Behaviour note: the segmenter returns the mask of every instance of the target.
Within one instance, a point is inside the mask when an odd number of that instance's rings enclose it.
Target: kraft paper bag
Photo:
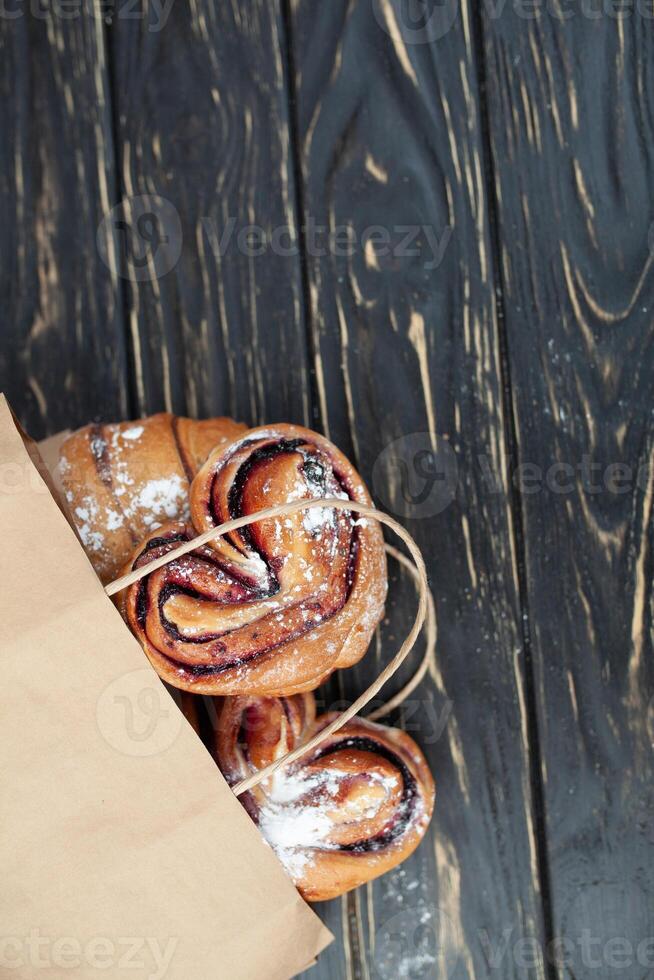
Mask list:
[[[48,477],[34,445],[22,438],[4,397],[0,395],[0,519],[3,535],[1,555],[0,644],[3,689],[0,719],[1,799],[0,976],[27,978],[72,978],[125,977],[134,980],[286,980],[310,964],[332,937],[300,897],[156,675],[103,589],[47,484]]]

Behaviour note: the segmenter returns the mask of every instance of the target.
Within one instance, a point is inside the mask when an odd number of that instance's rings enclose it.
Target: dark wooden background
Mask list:
[[[399,467],[387,453],[377,465],[376,498],[403,516],[428,558],[439,623],[438,663],[403,719],[428,754],[438,784],[437,810],[429,838],[407,865],[354,894],[318,909],[338,938],[311,974],[312,978],[643,978],[654,975],[654,705],[652,547],[654,408],[654,25],[646,4],[607,4],[386,0],[175,0],[160,31],[156,5],[81,6],[66,18],[49,0],[40,10],[8,6],[18,16],[0,18],[0,383],[26,427],[37,437],[96,418],[115,420],[165,409],[193,415],[228,413],[247,422],[294,420],[321,429],[353,457],[367,481],[387,445],[409,435],[455,451],[459,482],[450,506],[410,511]],[[167,246],[182,245],[178,263],[160,278],[152,268],[134,282],[133,239],[105,217],[117,203],[134,231],[139,194],[165,199],[180,217]],[[373,245],[317,255],[310,240],[311,222],[361,237],[372,227],[426,226],[448,246],[435,268],[423,233],[417,255],[380,255]],[[406,628],[414,600],[408,583],[397,580],[384,636],[368,657],[327,694],[348,698],[360,690]],[[215,240],[232,218],[236,227],[291,228],[298,248],[253,255],[233,243],[219,255]],[[397,451],[417,467],[407,438]],[[543,956],[557,937],[564,957]]]

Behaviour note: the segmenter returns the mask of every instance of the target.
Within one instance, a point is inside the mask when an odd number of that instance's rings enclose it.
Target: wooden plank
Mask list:
[[[110,32],[122,187],[131,226],[134,218],[133,198],[152,194],[157,215],[173,211],[172,246],[179,259],[159,278],[149,274],[129,285],[129,316],[137,379],[137,400],[142,411],[166,408],[199,416],[225,412],[253,424],[263,421],[309,421],[310,393],[306,358],[299,257],[296,236],[293,174],[290,166],[284,43],[280,33],[278,5],[259,1],[244,5],[233,0],[220,4],[196,0],[188,4],[173,4],[166,19],[154,5],[143,23],[117,19]]]
[[[102,22],[82,6],[76,17],[38,16],[19,4],[0,23],[0,288],[3,342],[0,348],[0,375],[5,393],[27,429],[37,438],[70,426],[75,427],[97,417],[107,419],[125,414],[128,406],[121,295],[112,240],[103,240],[108,266],[103,263],[96,246],[96,231],[115,198],[113,160]]]
[[[439,652],[431,680],[403,717],[427,752],[437,780],[437,809],[430,838],[407,864],[343,903],[346,943],[342,956],[315,976],[380,977],[414,976],[478,978],[498,975],[493,960],[508,928],[543,943],[536,835],[531,807],[529,751],[516,566],[508,501],[500,356],[470,9],[465,2],[446,37],[422,44],[400,20],[400,4],[292,1],[293,51],[312,333],[322,417],[332,439],[352,452],[380,502],[403,517],[425,551],[439,613]],[[391,606],[389,627],[380,650],[341,678],[350,698],[371,679],[407,627],[415,600],[405,588]],[[354,247],[326,249],[308,240],[309,227],[350,228]],[[529,967],[509,950],[500,974],[506,978],[543,977],[543,964]],[[438,485],[438,468],[451,461],[452,449],[459,467],[455,499],[448,504],[447,483]],[[429,486],[422,475],[435,445],[434,487],[422,503],[409,495]],[[452,713],[440,739],[438,721],[449,698]],[[483,475],[494,470],[500,489],[491,493]],[[421,228],[405,254],[407,226]],[[388,232],[396,251],[382,255]],[[402,490],[402,466],[413,482]]]
[[[652,22],[635,6],[617,16],[583,16],[577,7],[565,21],[551,13],[526,19],[507,7],[501,18],[484,18],[488,103],[499,208],[504,304],[520,463],[527,463],[521,514],[527,551],[525,584],[536,681],[555,933],[569,944],[559,975],[642,978],[654,968],[654,767],[652,763],[654,671],[652,652],[652,397],[654,393],[654,292],[651,190],[654,174],[651,148],[654,135],[654,74]]]

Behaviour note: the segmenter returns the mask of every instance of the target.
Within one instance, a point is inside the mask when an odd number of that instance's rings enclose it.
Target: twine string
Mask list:
[[[434,599],[430,589],[427,589],[427,614],[425,624],[425,650],[421,662],[408,682],[389,700],[365,716],[367,720],[376,721],[386,717],[403,704],[420,684],[431,667],[435,667],[435,654],[437,639],[437,623]],[[386,542],[385,547],[386,553],[401,565],[410,575],[415,586],[419,590],[420,578],[419,573],[416,567],[405,554]]]
[[[348,511],[378,522],[391,529],[404,542],[413,562],[388,545],[386,549],[406,567],[411,567],[418,590],[418,609],[412,626],[398,652],[359,698],[313,738],[274,762],[233,786],[234,795],[240,796],[271,776],[282,767],[290,765],[299,758],[311,752],[360,712],[396,672],[414,647],[423,625],[427,620],[427,649],[420,668],[414,678],[387,704],[371,713],[370,719],[382,717],[403,701],[414,690],[428,668],[435,643],[436,620],[423,557],[418,545],[402,525],[384,512],[352,500],[337,498],[313,498],[305,500],[291,501],[231,520],[206,531],[147,564],[133,570],[105,587],[105,593],[111,597],[173,561],[220,537],[252,524],[293,514],[315,507]]]

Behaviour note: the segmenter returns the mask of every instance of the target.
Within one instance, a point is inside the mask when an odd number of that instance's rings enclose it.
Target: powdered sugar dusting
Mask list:
[[[305,778],[280,771],[272,777],[269,795],[259,814],[259,827],[265,838],[274,850],[289,875],[296,881],[300,878],[304,869],[311,860],[310,848],[328,848],[332,823],[327,810],[333,808],[333,800],[337,790],[337,782],[319,774]],[[305,802],[308,794],[321,789],[332,801],[325,806],[325,799],[315,805]]]
[[[129,441],[133,441],[139,439],[142,435],[144,431],[144,426],[134,426],[122,432],[122,438]]]
[[[176,474],[167,478],[150,480],[133,499],[129,507],[125,508],[125,514],[129,519],[140,512],[145,524],[151,526],[157,517],[171,519],[188,517],[188,496],[187,482]]]
[[[82,505],[75,508],[74,514],[75,518],[75,522],[83,544],[86,548],[93,552],[98,552],[103,548],[104,542],[104,536],[97,528],[97,520],[99,509],[95,499],[92,495],[88,495],[82,499]]]
[[[102,552],[106,545],[105,534],[117,531],[124,527],[126,522],[139,521],[150,530],[155,530],[168,520],[189,520],[188,484],[182,477],[176,474],[166,478],[149,480],[137,493],[127,493],[125,484],[133,484],[133,480],[119,469],[116,475],[115,495],[119,500],[123,498],[125,503],[121,511],[115,508],[100,506],[94,494],[85,495],[72,512],[83,545],[89,552],[97,554]],[[66,497],[69,503],[73,503],[74,495],[68,490]]]
[[[126,499],[122,509],[126,521],[139,520],[149,529],[156,529],[166,520],[180,519],[187,520],[189,515],[188,502],[188,483],[184,477],[177,473],[150,480],[136,492],[127,489],[136,485],[124,456],[128,443],[130,452],[143,435],[145,430],[144,426],[136,424],[124,429],[116,428],[111,436],[110,444],[113,474],[114,490],[116,497]]]
[[[113,531],[119,529],[124,525],[124,516],[115,510],[108,508],[107,511],[107,518],[106,525],[108,531]]]
[[[327,508],[317,507],[312,507],[304,512],[303,523],[304,528],[311,534],[315,534],[322,530],[326,527],[333,526],[334,522],[333,511]]]
[[[259,814],[259,828],[293,881],[300,880],[305,869],[312,861],[312,852],[316,850],[332,850],[339,846],[330,839],[334,829],[333,814],[335,808],[345,805],[339,799],[339,793],[347,774],[327,770],[307,776],[286,773],[282,770],[270,778],[271,787]],[[374,817],[387,798],[397,791],[398,778],[395,774],[386,776],[371,771],[367,775],[368,781],[382,787],[384,791],[383,797],[372,798],[369,807],[358,815],[370,819]]]
[[[140,452],[140,445],[147,428],[139,422],[125,426],[105,426],[102,438],[91,437],[92,451],[97,458],[103,458],[107,450],[109,455],[110,486],[94,493],[91,485],[87,494],[83,483],[75,492],[69,483],[65,493],[82,543],[98,569],[104,571],[115,562],[116,540],[129,541],[129,536],[125,537],[125,530],[138,535],[155,530],[168,520],[189,520],[188,482],[183,473],[175,472],[141,482],[136,478],[131,460]],[[64,481],[70,480],[73,470],[70,460],[62,453],[58,463],[59,472]],[[121,532],[124,538],[115,538],[117,532]]]
[[[328,816],[317,808],[293,808],[289,811],[267,807],[261,812],[259,826],[265,838],[273,849],[292,880],[298,880],[311,860],[310,852],[306,849],[320,845],[324,846],[331,827],[331,822]]]

